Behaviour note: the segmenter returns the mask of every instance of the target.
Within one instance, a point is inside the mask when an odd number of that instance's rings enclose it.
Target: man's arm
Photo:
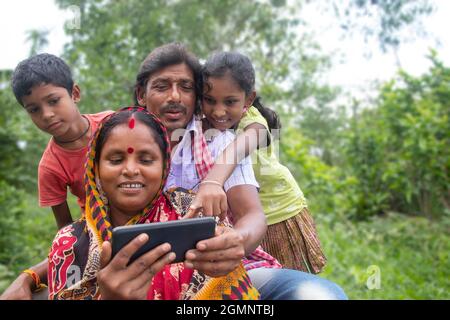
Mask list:
[[[244,239],[245,255],[252,253],[260,244],[267,230],[267,221],[258,194],[256,187],[252,185],[239,185],[233,187],[228,190],[227,195],[228,202],[233,216],[233,221],[234,229],[243,236]]]
[[[231,209],[233,210],[233,216],[234,228],[217,227],[215,237],[199,242],[194,250],[189,250],[186,254],[185,266],[190,268],[194,268],[212,277],[217,277],[225,275],[232,271],[241,263],[241,259],[246,255],[254,251],[261,241],[267,229],[266,219],[261,206],[257,192],[256,187],[251,185],[238,185],[229,189],[227,194]]]

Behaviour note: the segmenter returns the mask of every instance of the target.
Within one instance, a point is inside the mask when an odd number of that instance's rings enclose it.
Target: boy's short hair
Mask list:
[[[17,101],[23,106],[22,98],[27,95],[31,94],[31,90],[34,86],[44,84],[52,84],[56,86],[66,88],[70,96],[71,96],[74,83],[71,71],[68,65],[60,58],[51,54],[44,53],[36,55],[24,60],[18,64],[12,75],[12,89]]]

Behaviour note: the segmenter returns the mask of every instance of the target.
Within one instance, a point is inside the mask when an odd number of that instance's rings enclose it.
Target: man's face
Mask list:
[[[150,75],[147,85],[144,92],[138,92],[138,100],[139,104],[146,107],[148,111],[152,112],[159,117],[170,133],[177,129],[186,128],[187,124],[192,118],[194,111],[196,98],[194,78],[192,70],[186,64],[182,63],[166,67]]]

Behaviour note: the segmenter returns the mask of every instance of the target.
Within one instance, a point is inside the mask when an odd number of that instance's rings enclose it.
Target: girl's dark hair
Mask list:
[[[195,113],[200,114],[200,103],[203,86],[202,81],[202,68],[198,58],[183,45],[179,43],[170,43],[156,48],[151,52],[149,54],[142,63],[137,74],[134,90],[134,103],[138,106],[137,95],[138,88],[145,90],[149,79],[152,74],[166,67],[184,63],[190,68],[194,76],[194,80],[196,99]]]
[[[208,87],[208,77],[219,78],[228,73],[244,92],[248,97],[255,89],[255,71],[249,58],[246,56],[237,52],[217,52],[208,58],[203,67],[203,81]],[[258,95],[253,102],[253,106],[256,107],[266,120],[270,129],[280,129],[281,125],[278,114],[274,111],[262,105],[261,99]]]
[[[45,53],[36,55],[24,60],[18,64],[12,75],[12,89],[17,101],[23,106],[22,99],[23,97],[30,94],[33,87],[42,84],[52,84],[56,86],[65,88],[71,97],[74,83],[69,66],[60,58],[50,54]]]
[[[101,128],[97,138],[95,149],[95,156],[94,163],[99,163],[100,155],[104,145],[112,130],[119,125],[127,124],[132,116],[138,121],[146,125],[149,129],[160,149],[163,156],[164,164],[168,159],[168,146],[167,141],[164,137],[164,132],[160,124],[159,124],[146,112],[141,112],[142,108],[128,108],[114,114],[109,118],[108,118]]]

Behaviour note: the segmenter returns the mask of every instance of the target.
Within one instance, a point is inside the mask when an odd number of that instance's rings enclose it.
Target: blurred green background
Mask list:
[[[439,50],[429,49],[430,69],[420,76],[410,75],[399,67],[398,72],[390,81],[374,84],[375,98],[363,100],[352,96],[349,103],[340,102],[344,88],[332,86],[321,79],[333,65],[331,57],[324,53],[312,34],[297,32],[306,24],[297,14],[311,1],[239,1],[235,0],[215,1],[188,0],[184,1],[137,1],[56,0],[61,10],[75,5],[80,14],[79,24],[67,23],[64,31],[70,38],[64,49],[63,58],[69,63],[82,90],[81,112],[90,113],[130,105],[135,75],[141,62],[154,47],[173,41],[183,42],[203,60],[215,50],[238,50],[252,57],[257,73],[257,88],[265,104],[281,114],[283,127],[280,139],[280,158],[292,171],[309,202],[329,264],[321,275],[343,286],[350,299],[450,299],[450,178],[450,68],[439,59]],[[37,130],[14,99],[10,87],[11,70],[0,70],[0,267],[0,293],[4,290],[20,271],[42,260],[47,254],[57,226],[49,209],[37,208],[37,165],[49,137]],[[411,27],[420,27],[420,19],[434,11],[433,1],[343,1],[323,0],[322,10],[329,10],[340,20],[344,33],[359,33],[378,42],[380,50],[396,52],[404,40],[397,31]],[[30,53],[44,52],[48,43],[46,30],[34,30],[29,33]],[[79,211],[74,199],[70,198],[72,213]],[[370,18],[373,23],[370,28],[359,22]]]

